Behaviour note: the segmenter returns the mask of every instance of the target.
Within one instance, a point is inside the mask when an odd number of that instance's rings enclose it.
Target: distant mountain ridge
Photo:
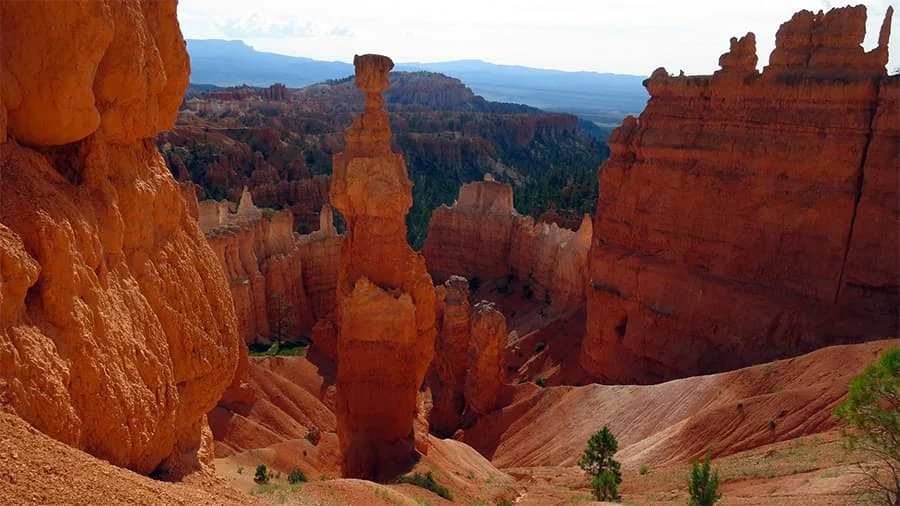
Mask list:
[[[642,85],[645,76],[641,76],[588,72],[572,72],[487,63],[479,60],[459,60],[439,63],[398,63],[394,68],[399,71],[425,71],[438,72],[460,79],[476,93],[490,101],[520,103],[549,111],[568,112],[604,126],[616,126],[626,114],[635,114],[644,109],[648,96]],[[191,82],[224,86],[247,84],[253,86],[267,86],[276,82],[298,88],[332,79],[340,79],[353,74],[353,64],[342,62],[330,62],[258,51],[241,41],[188,39],[187,45],[192,67]]]

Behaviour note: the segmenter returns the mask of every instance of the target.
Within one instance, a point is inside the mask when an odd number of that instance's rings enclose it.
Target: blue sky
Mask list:
[[[606,1],[602,0],[519,0],[515,1],[457,0],[452,2],[319,0],[312,2],[285,0],[179,0],[179,18],[186,38],[240,39],[259,50],[326,60],[352,61],[354,54],[372,52],[386,54],[398,62],[479,59],[498,63],[567,70],[584,70],[647,75],[661,65],[673,73],[683,70],[688,74],[708,74],[716,69],[719,55],[728,50],[730,37],[755,32],[761,67],[767,63],[779,25],[801,8],[815,11],[845,4],[819,0],[686,1],[670,2],[643,0]],[[889,1],[868,1],[868,32],[864,48],[872,48]],[[900,66],[900,48],[891,55],[889,71]],[[900,14],[896,14],[893,23],[894,40],[900,36]]]

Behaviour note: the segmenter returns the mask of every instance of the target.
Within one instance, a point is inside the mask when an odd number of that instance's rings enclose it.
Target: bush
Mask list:
[[[640,467],[639,472],[640,475],[645,475],[649,473],[650,469],[648,466],[644,465]]]
[[[295,484],[307,481],[307,478],[303,472],[298,468],[294,468],[289,474],[287,478],[290,484]]]
[[[692,465],[691,473],[689,477],[688,484],[689,497],[688,506],[710,506],[714,504],[721,498],[721,494],[718,493],[719,479],[717,472],[710,469],[711,464],[708,452],[702,464],[695,460]]]
[[[862,492],[868,493],[875,504],[900,505],[900,348],[893,348],[886,351],[876,363],[871,364],[858,376],[851,381],[847,398],[835,408],[835,415],[850,427],[850,431],[845,430],[843,434],[844,444],[848,450],[857,450],[869,457],[865,463],[860,464],[860,471],[865,479],[861,484]]]
[[[546,386],[546,379],[542,377],[539,376],[534,379],[534,381],[538,386],[542,387],[542,388]]]
[[[437,483],[434,479],[431,471],[424,474],[416,473],[411,476],[402,476],[398,479],[398,483],[408,483],[427,489],[448,500],[452,500],[452,495],[446,487]]]
[[[542,341],[537,343],[535,347],[534,354],[538,354],[546,348],[546,343]]]
[[[256,467],[254,479],[255,482],[261,484],[266,484],[269,480],[267,466],[263,464],[261,464]]]
[[[578,463],[591,479],[591,486],[596,500],[619,500],[617,489],[618,485],[622,482],[620,467],[620,463],[613,458],[618,448],[617,440],[606,425],[600,430],[589,438],[588,445]]]

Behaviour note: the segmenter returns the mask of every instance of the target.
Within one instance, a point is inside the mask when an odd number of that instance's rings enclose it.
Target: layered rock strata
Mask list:
[[[601,379],[624,382],[650,382],[729,369],[801,353],[829,344],[897,335],[900,275],[898,240],[900,144],[897,96],[900,78],[886,75],[887,47],[892,9],[888,11],[876,48],[866,53],[860,46],[865,32],[866,7],[856,6],[815,14],[804,10],[780,27],[768,67],[757,72],[754,34],[731,40],[731,51],[720,58],[721,69],[712,76],[673,77],[660,68],[644,83],[652,98],[639,118],[629,117],[610,137],[611,156],[601,169],[599,197],[590,256],[587,335],[583,343],[581,365]]]
[[[443,437],[451,437],[462,425],[471,425],[477,417],[491,412],[497,408],[504,379],[502,352],[507,344],[506,317],[491,303],[482,301],[473,305],[469,303],[469,283],[465,278],[454,275],[436,289],[436,314],[439,329],[435,345],[435,357],[430,371],[428,384],[432,398],[432,408],[429,414],[430,432]]]
[[[366,95],[366,109],[346,131],[346,151],[334,156],[331,201],[347,220],[347,232],[342,246],[338,278],[336,319],[338,364],[336,400],[337,425],[342,457],[342,469],[345,476],[382,479],[395,475],[408,466],[415,453],[413,423],[417,409],[417,393],[433,355],[435,335],[434,288],[423,258],[415,253],[406,242],[405,216],[412,202],[411,187],[403,157],[391,151],[388,115],[384,110],[382,93],[388,88],[387,74],[394,65],[389,58],[377,55],[364,55],[355,57],[356,84]]]
[[[553,308],[561,311],[573,309],[584,304],[587,281],[587,257],[592,235],[592,223],[588,216],[584,216],[577,231],[559,227],[556,223],[535,222],[532,217],[523,217],[514,210],[512,186],[495,181],[488,175],[484,181],[464,184],[461,188],[458,199],[452,207],[442,206],[434,211],[429,226],[428,236],[422,251],[426,258],[430,273],[441,282],[454,275],[483,279],[513,276],[519,279],[532,281],[533,296],[539,300],[549,301]]]
[[[205,416],[231,381],[238,357],[238,335],[231,296],[222,271],[151,138],[172,125],[188,81],[189,63],[177,21],[175,1],[120,1],[0,2],[0,98],[0,403],[49,436],[115,464],[140,472],[175,477],[211,461],[209,432]]]
[[[236,210],[231,211],[233,204],[227,201],[203,201],[199,203],[200,225],[229,278],[240,332],[246,343],[267,342],[272,338],[294,340],[311,337],[314,324],[321,319],[333,319],[334,291],[336,287],[337,267],[341,240],[332,223],[333,213],[327,204],[321,209],[319,231],[300,236],[294,232],[293,215],[290,211],[264,212],[254,205],[251,195],[245,188]]]

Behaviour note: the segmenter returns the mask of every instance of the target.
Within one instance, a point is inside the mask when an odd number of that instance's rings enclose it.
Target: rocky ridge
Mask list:
[[[444,281],[455,275],[482,279],[512,277],[531,282],[532,298],[550,303],[556,311],[569,311],[584,304],[587,281],[587,257],[592,235],[592,222],[585,214],[577,231],[560,227],[554,223],[535,222],[533,218],[520,215],[513,207],[513,190],[510,185],[497,182],[487,175],[484,181],[462,185],[457,201],[451,207],[441,206],[433,214],[423,251],[430,273],[439,281]]]
[[[866,53],[860,45],[865,33],[866,7],[857,6],[816,13],[801,11],[779,28],[769,65],[757,72],[754,34],[731,40],[731,50],[720,58],[721,69],[711,76],[673,77],[660,68],[644,83],[652,96],[640,118],[629,117],[610,137],[611,157],[600,170],[600,192],[591,247],[587,334],[582,347],[582,365],[598,378],[618,382],[650,382],[724,370],[793,355],[828,345],[897,335],[900,276],[897,221],[900,150],[898,95],[900,77],[885,75],[892,8],[888,10],[876,48]]]

